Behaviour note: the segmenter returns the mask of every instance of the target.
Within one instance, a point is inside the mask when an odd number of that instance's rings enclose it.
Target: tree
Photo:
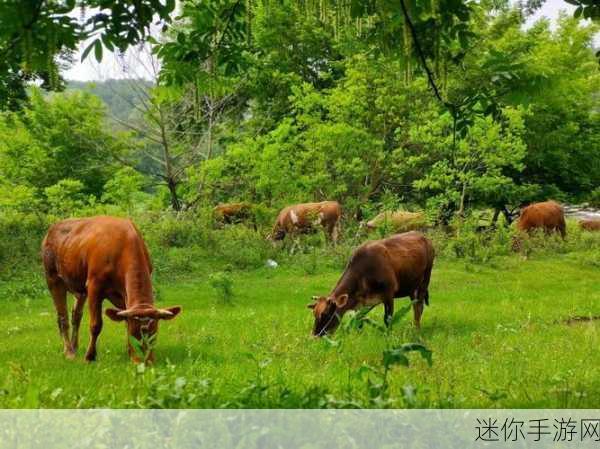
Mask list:
[[[44,189],[44,193],[50,212],[59,216],[69,215],[81,209],[86,203],[86,197],[84,193],[84,186],[81,181],[67,178],[59,181],[55,184]]]
[[[175,0],[162,1],[158,0],[69,0],[59,1],[37,0],[8,0],[0,3],[0,110],[21,108],[25,99],[24,90],[25,84],[33,80],[42,79],[44,88],[59,90],[64,86],[59,76],[61,65],[70,63],[72,55],[79,43],[94,38],[83,54],[84,59],[92,49],[98,62],[102,59],[103,49],[125,51],[128,47],[142,42],[147,36],[154,20],[158,19],[166,23],[170,21],[170,16],[175,7]],[[82,21],[77,19],[76,7],[81,10]],[[91,11],[91,15],[85,20],[85,11]]]
[[[134,208],[134,200],[140,196],[140,193],[145,181],[142,175],[130,167],[124,167],[116,172],[114,176],[105,184],[102,199],[103,201],[126,207],[127,211],[131,214]]]
[[[503,190],[512,185],[511,171],[521,172],[524,167],[523,160],[526,153],[526,147],[521,137],[524,131],[522,111],[507,108],[502,111],[502,122],[496,122],[490,117],[476,117],[465,136],[453,143],[452,118],[447,114],[440,115],[437,119],[414,125],[411,130],[411,138],[424,148],[425,157],[408,159],[409,164],[424,164],[429,167],[422,177],[414,182],[415,189],[429,192],[428,203],[432,209],[444,213],[455,210],[460,218],[464,215],[467,201],[484,206],[489,204],[491,198],[503,195]],[[441,215],[442,220],[449,218]]]
[[[184,207],[181,196],[181,184],[187,179],[187,169],[211,157],[212,147],[212,123],[208,130],[208,140],[204,130],[191,119],[183,118],[192,113],[187,108],[189,97],[184,89],[178,86],[165,86],[160,84],[159,73],[159,61],[151,52],[148,46],[142,46],[130,55],[130,62],[122,61],[122,68],[130,77],[126,82],[132,95],[122,96],[121,99],[130,103],[133,113],[125,119],[112,115],[113,120],[124,128],[134,132],[139,144],[137,151],[126,158],[117,159],[121,164],[132,167],[154,179],[156,185],[165,185],[169,192],[172,210],[179,211]],[[153,79],[153,86],[149,89],[144,79]],[[219,113],[212,111],[211,119],[217,117]],[[120,92],[114,91],[115,95],[119,96]]]
[[[112,155],[123,156],[129,147],[127,136],[112,133],[104,129],[104,107],[97,97],[84,93],[59,94],[46,98],[37,90],[33,90],[30,106],[20,113],[4,113],[0,115],[0,178],[13,188],[35,192],[36,198],[43,198],[44,189],[55,185],[64,179],[70,179],[80,184],[82,194],[100,197],[105,184],[115,169]]]

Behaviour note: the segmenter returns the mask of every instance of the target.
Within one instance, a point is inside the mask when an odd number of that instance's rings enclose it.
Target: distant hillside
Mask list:
[[[67,90],[83,90],[94,94],[101,98],[108,107],[109,116],[122,120],[129,118],[135,107],[140,101],[140,95],[139,88],[148,89],[152,87],[152,82],[144,80],[120,79],[110,79],[105,81],[81,82],[83,81],[67,81]]]

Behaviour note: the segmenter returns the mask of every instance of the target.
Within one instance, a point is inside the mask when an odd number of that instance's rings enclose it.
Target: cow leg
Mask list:
[[[102,299],[99,294],[98,289],[97,289],[94,284],[88,286],[88,298],[89,302],[88,304],[90,316],[90,341],[86,352],[85,359],[87,361],[95,361],[97,353],[97,339],[102,329],[103,324],[102,315]]]
[[[337,221],[333,226],[330,226],[329,231],[329,237],[331,241],[332,241],[334,245],[336,244],[339,236],[339,225]]]
[[[66,287],[62,281],[58,279],[48,279],[47,281],[48,287],[51,293],[57,314],[57,322],[60,334],[63,340],[64,353],[67,358],[72,359],[75,355],[72,350],[69,338],[69,324],[67,308],[67,292]]]
[[[413,300],[413,312],[415,327],[420,330],[420,323],[424,308],[425,304],[429,305],[429,294],[428,289],[432,270],[432,266],[429,266],[426,270],[422,281],[415,293],[416,301],[414,299],[412,295],[410,300]]]
[[[85,304],[86,298],[85,294],[77,294],[75,302],[72,309],[72,315],[71,319],[72,323],[72,328],[71,345],[73,353],[76,353],[78,349],[79,335],[79,331],[82,318],[83,314],[83,308]]]
[[[566,236],[566,224],[567,223],[563,222],[559,225],[559,231],[563,240],[565,240]]]
[[[288,234],[290,237],[291,245],[290,250],[290,254],[293,255],[294,254],[296,250],[300,248],[300,242],[299,233],[297,232],[292,232]]]
[[[413,311],[415,327],[420,330],[420,322],[424,307],[424,301],[420,299],[415,300],[417,301],[413,301]]]
[[[394,300],[393,295],[387,295],[383,298],[384,308],[384,321],[385,325],[389,327],[391,324],[394,312]]]

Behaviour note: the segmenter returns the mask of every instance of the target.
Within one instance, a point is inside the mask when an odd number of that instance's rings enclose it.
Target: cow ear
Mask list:
[[[173,307],[162,309],[158,309],[157,312],[158,312],[157,317],[158,319],[169,320],[173,319],[181,312],[182,308],[179,306],[175,306]]]
[[[314,309],[316,305],[316,304],[317,303],[314,302],[306,304],[306,307],[310,309]]]
[[[342,294],[334,299],[334,301],[335,303],[338,308],[342,308],[347,304],[348,300],[348,294]]]
[[[123,321],[127,319],[128,318],[120,315],[119,314],[120,310],[112,308],[108,308],[105,312],[106,316],[110,318],[112,320],[118,322]]]

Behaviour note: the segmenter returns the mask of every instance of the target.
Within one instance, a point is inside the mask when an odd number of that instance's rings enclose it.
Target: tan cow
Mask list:
[[[385,227],[396,233],[407,232],[413,230],[422,230],[426,225],[426,218],[423,212],[415,212],[403,211],[388,211],[382,212],[366,223],[366,229],[373,230],[381,227]]]
[[[409,297],[413,300],[413,309],[415,325],[419,329],[421,316],[425,305],[429,305],[429,296],[428,289],[435,255],[432,243],[420,232],[413,231],[366,243],[355,250],[344,272],[334,288],[327,296],[313,297],[314,302],[307,306],[313,310],[314,319],[313,335],[320,336],[335,331],[346,311],[383,303],[385,308],[384,321],[389,325],[394,311],[394,298]]]
[[[151,277],[152,267],[146,246],[138,230],[130,220],[105,216],[65,220],[51,226],[42,244],[42,255],[47,284],[53,298],[58,318],[58,327],[63,340],[65,356],[74,359],[78,346],[78,334],[84,306],[87,299],[90,316],[90,341],[85,357],[86,362],[96,360],[96,343],[103,326],[102,313],[102,302],[106,297],[117,309],[106,309],[106,315],[114,321],[126,321],[128,336],[143,342],[142,349],[148,353],[147,360],[151,361],[153,356],[145,342],[156,334],[159,320],[171,320],[181,312],[181,306],[159,309],[154,306]],[[69,323],[67,307],[67,291],[77,298],[72,311],[72,336],[69,338]],[[131,344],[128,339],[130,357],[135,361],[139,361]]]
[[[336,242],[339,234],[339,226],[341,215],[341,207],[337,201],[325,201],[317,203],[305,203],[288,206],[281,210],[272,229],[269,239],[276,240],[283,240],[287,234],[304,233],[309,232],[317,227],[322,227],[327,236],[334,242]]]
[[[252,215],[252,209],[250,204],[245,202],[240,202],[238,203],[230,203],[220,204],[214,207],[213,211],[213,215],[216,221],[225,224],[239,223],[246,220],[250,219]]]
[[[581,220],[579,223],[580,228],[585,231],[600,231],[600,219],[584,219],[586,220]]]

